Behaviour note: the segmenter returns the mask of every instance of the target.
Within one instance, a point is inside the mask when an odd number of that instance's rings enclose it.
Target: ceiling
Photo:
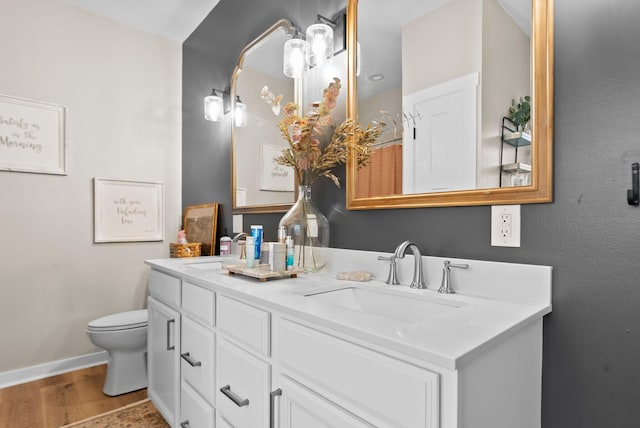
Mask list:
[[[89,0],[62,0],[67,3],[106,17],[146,32],[167,38],[181,43],[185,41],[217,4],[221,0]]]

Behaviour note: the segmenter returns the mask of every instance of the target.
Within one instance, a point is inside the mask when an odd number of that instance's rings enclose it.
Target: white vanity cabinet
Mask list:
[[[180,304],[180,279],[155,271],[151,271],[149,279],[148,320],[148,349],[147,353],[148,383],[148,396],[171,426],[175,426],[179,415],[180,361],[179,353],[180,343],[180,328],[181,322],[179,310]]]
[[[313,276],[268,283],[230,276],[216,268],[190,267],[188,262],[173,259],[148,261],[152,268],[149,284],[149,396],[173,428],[541,428],[542,317],[551,311],[551,269],[547,267],[468,261],[470,280],[463,283],[463,274],[457,275],[459,294],[440,296],[435,290],[390,290],[378,283],[366,284],[370,291],[381,289],[386,300],[395,292],[403,298],[393,301],[405,305],[407,298],[430,302],[426,319],[391,318],[399,311],[387,311],[387,319],[372,312],[360,313],[351,307],[339,306],[306,297],[355,285],[336,281],[334,276]],[[336,259],[365,257],[375,261],[376,256],[336,249]],[[441,259],[427,258],[432,283],[437,282]]]

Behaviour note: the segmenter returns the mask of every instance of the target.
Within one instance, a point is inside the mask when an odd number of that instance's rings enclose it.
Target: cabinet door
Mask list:
[[[333,402],[382,428],[400,427],[415,428],[440,428],[440,386],[439,374],[419,368],[294,321],[281,318],[275,323],[277,339],[274,343],[274,355],[283,369],[294,379],[327,397]]]
[[[180,332],[180,314],[166,305],[149,296],[148,301],[148,347],[147,351],[148,365],[148,396],[171,426],[176,426],[179,406],[179,389],[180,361],[179,354]]]
[[[283,395],[279,398],[280,403],[276,427],[281,428],[370,428],[374,426],[359,419],[303,386],[291,380],[287,376],[279,375],[277,382],[281,389]]]
[[[230,342],[219,338],[218,342],[216,394],[217,411],[232,425],[236,428],[264,428],[268,427],[269,411],[270,365],[268,363],[257,358]]]

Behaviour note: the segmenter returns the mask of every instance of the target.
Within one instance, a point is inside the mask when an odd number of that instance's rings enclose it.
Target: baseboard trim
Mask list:
[[[108,355],[106,351],[101,351],[93,353],[46,363],[4,372],[0,373],[0,388],[3,388],[23,383],[48,377],[80,369],[103,364],[108,362]]]

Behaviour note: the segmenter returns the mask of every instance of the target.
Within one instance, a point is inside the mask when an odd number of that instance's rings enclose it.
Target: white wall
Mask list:
[[[143,263],[146,258],[168,257],[168,243],[174,240],[181,214],[181,76],[182,56],[180,44],[141,32],[57,1],[45,0],[3,0],[0,18],[0,37],[3,41],[0,93],[67,106],[68,176],[60,176],[0,171],[0,361],[0,372],[95,352],[84,331],[87,321],[115,312],[145,307],[147,268]],[[93,244],[92,177],[164,182],[165,242],[146,243]]]
[[[407,95],[438,84],[475,72],[481,72],[482,56],[482,3],[476,0],[453,0],[436,10],[406,25],[402,30],[402,77],[403,95]]]
[[[483,0],[482,88],[482,117],[478,183],[479,188],[499,187],[500,129],[502,117],[506,116],[512,99],[531,94],[530,83],[530,39],[495,0]],[[530,147],[518,148],[518,158],[520,162],[531,163]],[[513,148],[505,144],[503,164],[513,162],[515,154]]]

